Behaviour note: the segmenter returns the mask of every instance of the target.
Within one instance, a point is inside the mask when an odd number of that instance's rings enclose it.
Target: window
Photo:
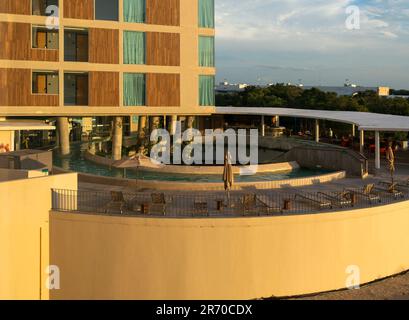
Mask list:
[[[88,62],[88,31],[84,29],[64,29],[64,60],[67,61]]]
[[[215,65],[215,46],[214,37],[204,36],[200,36],[199,39],[199,65],[203,67],[214,67]]]
[[[54,6],[58,7],[59,5],[59,1],[57,0],[32,0],[32,14],[34,15],[45,16],[54,15],[56,16],[57,14],[52,6]],[[19,0],[15,0],[13,1],[17,1]]]
[[[124,64],[145,64],[145,33],[142,32],[124,31]]]
[[[95,19],[98,20],[102,20],[117,21],[119,20],[118,15],[119,17],[119,13],[118,0],[95,0]]]
[[[124,12],[124,21],[126,22],[139,23],[143,23],[145,22],[146,12],[146,0],[124,0],[123,6]]]
[[[57,71],[33,71],[32,76],[32,94],[48,94],[50,95],[59,93],[59,80]]]
[[[54,30],[50,30],[48,29],[44,26],[33,26],[32,29],[32,48],[47,49],[58,49],[59,40],[58,39],[58,31]]]
[[[145,106],[145,93],[146,89],[145,84],[145,74],[125,73],[124,76],[124,106]]]
[[[214,106],[215,104],[215,77],[213,76],[201,75],[199,77],[199,105],[202,106]]]
[[[64,104],[68,106],[78,105],[79,106],[88,106],[88,73],[64,73]]]
[[[214,28],[215,26],[215,22],[214,16],[215,18],[214,9],[215,4],[214,0],[199,0],[199,27],[206,28]]]

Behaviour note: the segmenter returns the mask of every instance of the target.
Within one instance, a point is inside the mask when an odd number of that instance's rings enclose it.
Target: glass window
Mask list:
[[[128,31],[124,31],[124,64],[145,64],[145,33],[141,32]]]
[[[88,30],[72,29],[64,29],[64,60],[67,61],[88,62],[88,51],[89,47],[88,44],[89,40],[88,35]]]
[[[128,73],[124,73],[124,106],[145,106],[145,74]]]
[[[215,26],[215,15],[214,11],[215,4],[214,0],[199,0],[199,27],[206,28],[214,28]]]
[[[124,5],[124,21],[126,22],[139,23],[144,23],[145,21],[146,9],[146,0],[124,0],[123,7]]]
[[[58,49],[59,40],[58,37],[58,31],[56,30],[50,30],[48,29],[44,26],[33,26],[32,29],[32,48],[49,49]]]
[[[89,88],[88,79],[88,73],[64,73],[64,104],[67,106],[71,106],[75,105],[80,106],[88,106],[88,86]]]
[[[201,75],[199,77],[199,105],[202,106],[214,106],[215,104],[215,77],[213,76]]]
[[[32,94],[59,94],[59,79],[57,71],[33,71],[32,76]]]
[[[118,21],[119,11],[118,0],[95,0],[95,19],[98,20],[103,20]]]
[[[58,7],[58,0],[32,0],[32,14],[35,15],[43,16],[56,15],[56,11],[55,13],[54,11],[55,8],[51,7],[54,6]],[[13,0],[16,1],[20,1],[18,0]]]
[[[199,39],[199,65],[203,67],[214,67],[215,65],[215,41],[214,37],[204,36],[200,36]]]

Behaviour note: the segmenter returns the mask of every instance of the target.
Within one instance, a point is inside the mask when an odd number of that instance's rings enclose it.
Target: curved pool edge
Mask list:
[[[148,180],[143,180],[129,179],[101,176],[85,173],[77,172],[79,181],[85,183],[90,183],[115,186],[128,187],[139,189],[148,189],[168,191],[183,191],[187,190],[194,191],[220,191],[224,190],[224,184],[222,181],[219,183],[210,182],[204,183],[198,183],[170,181]],[[347,176],[345,171],[338,171],[338,172],[308,177],[280,180],[253,182],[236,182],[232,189],[234,191],[247,190],[245,191],[254,190],[277,189],[285,187],[301,187],[327,183],[343,179]],[[65,173],[72,172],[74,171],[65,170],[56,166],[53,166],[53,174]]]
[[[164,166],[160,168],[155,168],[141,165],[138,170],[149,172],[157,172],[165,174],[177,174],[200,175],[222,175],[224,169],[223,165],[213,166],[191,166],[169,165]],[[257,173],[271,173],[288,172],[300,168],[299,164],[295,161],[289,161],[291,162],[286,162],[266,164],[261,164],[257,165]],[[115,162],[114,160],[94,154],[87,149],[84,153],[84,158],[88,161],[92,162],[96,164],[111,167]],[[245,166],[233,166],[233,174],[240,174],[242,170],[248,168]],[[128,170],[134,170],[133,168]]]

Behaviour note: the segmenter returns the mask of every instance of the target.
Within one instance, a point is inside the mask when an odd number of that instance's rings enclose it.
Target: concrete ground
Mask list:
[[[359,289],[355,290],[347,290],[325,293],[304,297],[294,299],[297,300],[409,300],[409,272],[382,280],[363,286]]]

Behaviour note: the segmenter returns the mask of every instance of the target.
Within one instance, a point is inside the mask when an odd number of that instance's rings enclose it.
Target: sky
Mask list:
[[[261,84],[281,82],[299,83],[300,79],[304,85],[321,85],[342,86],[347,78],[353,83],[364,86],[389,86],[396,89],[409,89],[409,0],[216,0],[216,54],[217,80],[239,83]],[[356,19],[352,19],[346,11],[349,6],[359,7],[359,29],[346,28],[346,19],[357,28]]]

